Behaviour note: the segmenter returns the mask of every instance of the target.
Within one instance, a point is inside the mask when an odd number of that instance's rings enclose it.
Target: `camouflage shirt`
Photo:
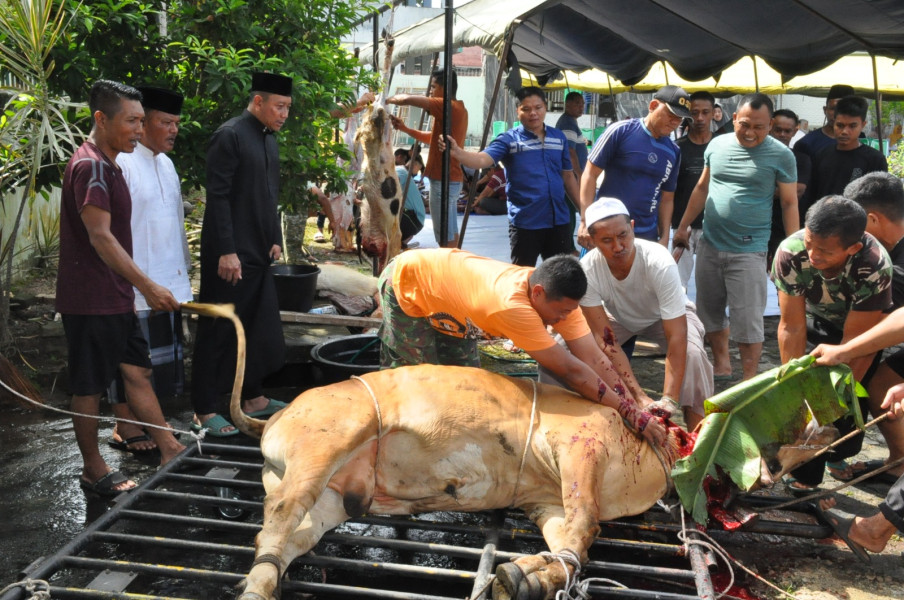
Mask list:
[[[855,254],[849,257],[841,272],[833,278],[826,278],[823,273],[811,265],[804,245],[804,229],[790,236],[781,243],[776,253],[772,268],[771,277],[778,290],[792,296],[805,296],[807,317],[821,317],[842,330],[849,311],[871,311],[888,309],[891,304],[892,263],[886,251],[873,236],[865,233],[862,239],[863,247]]]

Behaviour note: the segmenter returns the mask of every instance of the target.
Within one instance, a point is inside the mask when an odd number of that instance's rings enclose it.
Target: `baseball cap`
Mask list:
[[[691,117],[690,110],[690,96],[683,88],[671,85],[667,85],[659,89],[654,96],[655,99],[665,103],[670,111],[675,115],[683,118],[687,117]]]
[[[585,220],[587,228],[598,221],[617,215],[624,215],[629,216],[629,213],[625,205],[619,199],[608,197],[601,197],[590,205],[585,211]]]

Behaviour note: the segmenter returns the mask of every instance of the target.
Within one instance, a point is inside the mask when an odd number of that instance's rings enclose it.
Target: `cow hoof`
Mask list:
[[[543,600],[543,590],[538,577],[531,575],[525,575],[520,566],[515,563],[503,563],[497,567],[496,576],[492,589],[493,600]]]

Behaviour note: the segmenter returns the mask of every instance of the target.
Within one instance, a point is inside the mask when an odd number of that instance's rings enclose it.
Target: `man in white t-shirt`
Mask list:
[[[595,247],[580,260],[588,278],[588,289],[581,302],[582,311],[596,339],[621,375],[634,396],[644,395],[628,363],[637,337],[656,344],[665,351],[665,374],[663,388],[663,398],[680,404],[690,430],[704,417],[703,401],[714,394],[713,369],[707,357],[703,341],[703,327],[696,315],[695,305],[686,298],[675,262],[667,249],[655,242],[635,239],[632,221],[624,204],[615,198],[600,198],[587,208],[585,215],[588,231]]]

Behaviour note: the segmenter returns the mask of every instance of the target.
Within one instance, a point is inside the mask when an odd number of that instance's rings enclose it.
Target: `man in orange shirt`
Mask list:
[[[647,410],[658,407],[655,402],[643,407],[629,396],[623,383],[593,337],[581,311],[577,310],[587,288],[587,279],[579,262],[571,256],[559,255],[543,261],[537,268],[515,266],[454,249],[433,249],[404,253],[392,260],[382,274],[378,285],[382,295],[383,321],[380,331],[382,367],[387,368],[424,363],[471,366],[479,366],[477,339],[495,337],[509,338],[545,368],[587,399],[616,409],[629,425],[651,443],[661,443],[665,438],[664,422]],[[547,330],[548,325],[562,336],[569,350],[558,345]]]
[[[391,116],[393,127],[410,135],[422,143],[429,145],[428,160],[424,174],[430,181],[429,207],[437,244],[443,245],[441,225],[441,187],[443,154],[436,142],[443,132],[444,70],[440,69],[432,72],[429,97],[416,95],[398,94],[386,99],[386,104],[392,104],[412,106],[426,110],[435,120],[431,131],[420,131],[409,127],[399,118]],[[459,161],[452,158],[450,162],[448,206],[449,221],[447,230],[445,247],[454,248],[458,246],[457,200],[460,194],[463,178],[463,174]],[[451,116],[451,135],[459,146],[463,146],[468,124],[468,114],[463,102],[456,99],[457,87],[457,76],[453,69],[450,76]]]

